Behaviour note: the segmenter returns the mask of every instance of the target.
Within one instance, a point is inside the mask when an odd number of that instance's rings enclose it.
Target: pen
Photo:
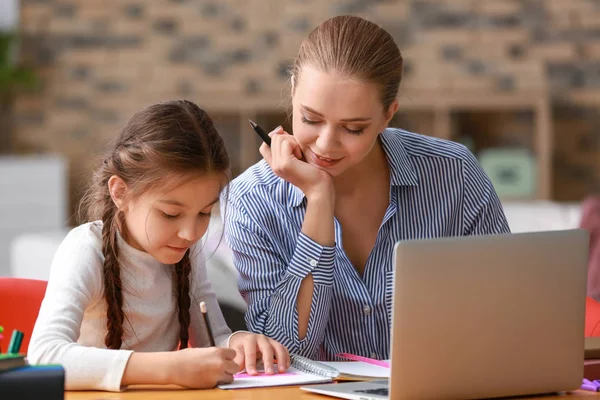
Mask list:
[[[597,392],[599,390],[600,386],[599,381],[596,380],[592,381],[589,380],[584,378],[583,383],[580,389],[584,390]]]
[[[20,349],[24,334],[23,333],[23,332],[17,330],[13,330],[13,331],[7,352],[9,354],[18,354],[18,353]]]
[[[216,346],[212,330],[207,312],[207,308],[205,302],[203,301],[198,305],[200,305],[200,309],[202,314],[203,314],[204,321],[208,332],[210,342],[210,346],[214,347]]]
[[[248,121],[251,126],[253,129],[270,148],[271,145],[271,139],[265,131],[257,124],[253,121],[249,119]]]

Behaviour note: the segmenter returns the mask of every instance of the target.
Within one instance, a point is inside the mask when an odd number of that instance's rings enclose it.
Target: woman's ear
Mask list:
[[[114,175],[109,178],[108,183],[108,189],[111,197],[115,205],[119,210],[123,211],[123,209],[126,205],[127,190],[128,190],[126,183],[119,177]]]
[[[397,111],[399,107],[399,103],[397,99],[395,99],[390,105],[385,113],[386,124],[385,125],[387,126]]]

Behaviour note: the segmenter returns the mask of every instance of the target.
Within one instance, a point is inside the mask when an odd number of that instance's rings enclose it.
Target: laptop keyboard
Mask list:
[[[390,395],[387,387],[385,388],[368,389],[362,390],[356,390],[355,392],[359,393],[372,394],[386,396]]]

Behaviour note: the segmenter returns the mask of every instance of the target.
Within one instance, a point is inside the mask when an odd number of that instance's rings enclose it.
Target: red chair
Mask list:
[[[600,303],[596,301],[590,297],[586,297],[586,303],[585,326],[585,337],[591,337],[600,336]]]
[[[19,352],[25,354],[27,353],[29,343],[32,333],[47,286],[47,281],[29,279],[0,277],[0,324],[4,329],[3,335],[4,337],[0,343],[3,352],[6,352],[13,330],[16,329],[24,333],[23,340]]]

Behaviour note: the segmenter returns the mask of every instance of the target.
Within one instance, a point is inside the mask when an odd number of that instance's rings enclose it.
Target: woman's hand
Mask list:
[[[260,146],[260,152],[275,173],[277,175],[288,182],[299,188],[305,195],[309,199],[314,196],[324,193],[330,194],[333,193],[333,181],[331,175],[315,166],[304,161],[301,149],[293,136],[285,132],[282,127],[278,127],[268,135],[271,137],[271,148],[264,143]]]
[[[257,374],[256,362],[262,360],[265,373],[270,374],[275,373],[274,365],[276,360],[278,371],[281,373],[286,371],[290,365],[290,358],[288,350],[278,342],[263,335],[246,332],[239,332],[230,337],[229,347],[236,351],[235,361],[241,369],[245,369],[248,374],[252,375]]]

